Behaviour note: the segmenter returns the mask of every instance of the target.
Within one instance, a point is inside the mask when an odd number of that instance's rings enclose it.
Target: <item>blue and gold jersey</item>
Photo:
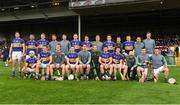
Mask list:
[[[67,58],[69,58],[69,63],[72,64],[76,64],[76,59],[78,58],[78,54],[76,53],[69,53],[68,55],[67,53]]]
[[[42,47],[45,45],[49,45],[49,41],[47,40],[43,40],[41,39],[37,41],[37,43],[38,53],[42,52]]]
[[[113,53],[112,55],[113,63],[119,63],[121,62],[119,61],[124,59],[124,56],[121,54],[119,54]]]
[[[81,46],[82,44],[82,46],[85,45],[88,47],[92,47],[92,43],[88,41],[89,42],[84,42],[86,41],[82,42]]]
[[[108,47],[108,51],[109,53],[113,53],[116,45],[116,43],[112,42],[104,42],[103,45],[103,47]]]
[[[12,51],[23,51],[23,48],[24,40],[20,38],[16,38],[11,41]]]
[[[123,43],[123,47],[126,53],[129,54],[129,52],[133,50],[134,48],[134,42],[132,41],[129,42],[127,41]]]
[[[101,53],[100,55],[102,62],[108,64],[110,62],[111,54],[109,53]]]
[[[48,64],[50,62],[50,58],[51,54],[50,52],[42,52],[44,51],[40,52],[40,58],[42,63],[44,64]]]
[[[34,58],[28,58],[26,61],[27,65],[28,63],[27,67],[32,68],[33,65],[37,63],[37,58],[33,57]]]
[[[72,40],[71,42],[71,46],[75,48],[75,52],[77,53],[80,52],[81,46],[81,41],[77,40]]]
[[[28,56],[30,51],[34,51],[36,55],[36,50],[37,44],[35,40],[28,40],[30,41],[26,42],[26,46],[27,50],[26,53]]]

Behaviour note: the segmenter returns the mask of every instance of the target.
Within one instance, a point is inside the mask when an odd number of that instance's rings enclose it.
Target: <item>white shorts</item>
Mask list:
[[[27,68],[27,71],[30,72],[35,72],[35,69],[29,68]]]
[[[163,71],[164,67],[162,66],[156,69],[153,69],[153,71],[154,75],[158,75],[159,73]]]
[[[75,68],[75,64],[70,64],[70,68]]]
[[[25,58],[26,60],[30,58],[29,54],[28,56],[27,54]],[[35,56],[34,56],[35,58],[37,57]]]
[[[138,67],[140,71],[143,71],[145,75],[146,76],[147,76],[148,70],[148,68]]]
[[[22,57],[22,52],[20,51],[13,51],[12,54],[12,59],[17,60],[17,59],[21,59]]]
[[[113,64],[113,67],[118,68],[120,68],[121,65],[119,64]]]
[[[47,64],[45,64],[41,63],[41,68],[44,69],[46,68]]]
[[[148,54],[149,58],[150,57],[154,54]]]

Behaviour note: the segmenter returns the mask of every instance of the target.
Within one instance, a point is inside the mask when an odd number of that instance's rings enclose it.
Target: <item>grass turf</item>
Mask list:
[[[0,64],[0,104],[69,104],[67,103],[74,104],[87,104],[85,103],[92,104],[133,104],[169,104],[173,103],[176,104],[180,104],[180,84],[172,85],[163,82],[163,78],[155,84],[151,81],[142,84],[135,81],[123,81],[119,80],[115,81],[96,81],[92,80],[88,81],[59,81],[35,81],[31,79],[23,80],[18,80],[18,78],[11,78],[11,67],[5,67],[1,61]],[[174,77],[178,81],[180,81],[180,67],[170,67],[170,77]]]

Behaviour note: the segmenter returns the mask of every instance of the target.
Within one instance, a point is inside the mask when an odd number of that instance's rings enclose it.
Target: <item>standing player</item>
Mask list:
[[[75,52],[78,53],[80,52],[81,48],[81,41],[78,40],[78,35],[76,34],[74,34],[73,37],[74,38],[71,42],[71,46],[75,48]]]
[[[146,50],[146,53],[150,56],[154,55],[153,54],[153,53],[155,46],[155,40],[153,39],[151,39],[151,32],[147,32],[146,36],[147,38],[143,40],[144,45]]]
[[[129,53],[129,52],[134,50],[134,43],[135,42],[131,41],[131,36],[129,34],[127,37],[126,35],[126,40],[123,44],[123,48],[125,51],[125,53],[123,54],[128,55]]]
[[[112,40],[112,39],[111,35],[107,35],[107,41],[103,43],[103,47],[107,47],[108,48],[108,52],[112,54],[114,51],[116,45]]]
[[[62,41],[60,41],[61,49],[61,50],[65,55],[68,54],[69,50],[71,47],[71,43],[70,43],[68,39],[67,41],[67,36],[68,35],[64,34],[62,36]]]
[[[151,39],[151,32],[147,32],[146,35],[147,38],[143,40],[144,46],[146,50],[146,52],[149,56],[150,58],[153,54],[153,53],[155,46],[155,40],[153,39]],[[152,70],[153,72],[152,67],[150,64],[150,79],[154,78],[153,77],[152,74],[153,76]]]
[[[44,33],[41,34],[41,39],[37,41],[37,46],[38,50],[37,48],[38,52],[38,55],[41,51],[42,53],[42,49],[45,44],[46,46],[49,45],[49,41],[45,39],[46,37]]]
[[[30,57],[29,54],[30,51],[32,51],[36,54],[34,55],[38,54],[36,53],[37,49],[35,48],[37,48],[37,44],[35,40],[35,36],[32,34],[30,34],[29,39],[30,40],[26,42],[26,59],[28,59]]]
[[[96,46],[97,47],[97,51],[101,52],[102,50],[103,43],[100,41],[100,36],[98,35],[96,35],[95,40],[96,41],[92,42],[93,46]]]
[[[146,49],[142,49],[141,52],[141,54],[137,56],[137,60],[136,58],[137,61],[136,62],[138,66],[137,68],[137,72],[139,80],[139,82],[144,82],[146,79],[148,71],[148,69],[149,57],[147,53],[146,55]]]
[[[86,45],[87,50],[90,51],[91,51],[92,47],[92,43],[89,41],[89,37],[87,36],[85,36],[85,40],[86,41],[82,42],[81,46]]]
[[[164,76],[164,81],[167,82],[168,81],[169,71],[168,67],[167,66],[167,62],[164,56],[160,54],[160,53],[159,49],[155,49],[154,52],[154,53],[150,58],[151,61],[153,66],[154,80],[155,84],[159,79],[159,73],[162,72],[163,72]]]
[[[12,40],[11,43],[9,54],[10,55],[8,56],[12,58],[12,77],[15,77],[15,72],[16,60],[18,60],[18,65],[19,77],[21,77],[21,68],[22,58],[25,53],[25,45],[24,40],[20,38],[20,34],[21,33],[17,32],[15,34],[15,39]]]
[[[135,56],[137,56],[141,54],[141,50],[144,46],[144,45],[141,41],[141,37],[137,37],[136,41],[134,45],[135,52]]]
[[[61,53],[61,47],[60,44],[56,45],[56,50],[52,56],[52,64],[50,66],[50,74],[52,79],[53,73],[56,69],[58,72],[58,76],[60,76],[60,69],[62,72],[62,79],[64,79],[65,71],[65,55],[62,51]]]
[[[79,70],[79,64],[78,66],[79,60],[78,55],[75,51],[75,49],[76,48],[72,47],[71,46],[70,51],[67,55],[66,62],[67,60],[66,71],[68,78],[69,76],[69,75],[72,71],[74,75],[75,73],[75,79],[78,80],[79,80],[77,76],[78,76]]]
[[[35,52],[34,51],[30,51],[29,54],[29,58],[25,60],[25,65],[22,69],[22,71],[24,74],[24,79],[26,79],[27,74],[30,73],[35,73],[36,66],[37,62],[37,58],[35,56]]]
[[[120,52],[121,48],[120,50],[120,47],[116,47],[115,51],[116,52],[112,54],[112,58],[114,71],[114,80],[116,80],[116,74],[117,70],[118,70],[122,80],[126,80],[126,77],[125,79],[127,72],[127,67],[128,69],[127,65],[126,65],[123,63],[124,57]],[[122,72],[122,68],[123,70],[123,75]]]
[[[81,64],[79,64],[81,76],[80,79],[83,80],[84,73],[84,69],[85,69],[86,79],[89,80],[90,69],[91,55],[91,54],[88,50],[87,44],[86,46],[85,43],[82,47],[82,51],[80,51],[78,55],[79,57],[79,63]]]
[[[40,53],[38,57],[39,62],[37,63],[36,70],[36,75],[35,79],[38,79],[38,76],[41,68],[41,73],[42,75],[41,80],[46,80],[44,79],[48,80],[49,79],[50,65],[52,61],[52,57],[50,52],[48,52],[48,46],[46,45],[45,44],[42,48],[43,51],[41,52]],[[46,77],[45,75],[46,72]]]
[[[52,34],[51,38],[52,36],[52,41],[49,43],[50,51],[52,54],[56,51],[56,46],[59,42],[58,43],[56,34]]]
[[[122,48],[121,37],[117,37],[116,40],[116,47]]]
[[[112,58],[110,53],[108,53],[108,47],[104,46],[106,47],[103,47],[103,51],[100,55],[99,57],[100,69],[101,75],[101,79],[104,80],[105,78],[108,79],[108,80],[111,79],[113,71]],[[107,71],[107,78],[105,76],[105,71]]]

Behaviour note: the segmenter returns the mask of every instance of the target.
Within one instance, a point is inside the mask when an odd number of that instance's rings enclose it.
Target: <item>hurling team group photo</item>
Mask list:
[[[73,34],[73,40],[69,41],[66,34],[63,34],[59,42],[55,34],[52,34],[50,41],[46,39],[45,33],[40,34],[40,39],[35,40],[35,35],[31,34],[29,36],[29,40],[25,42],[21,37],[20,32],[15,32],[15,38],[11,42],[9,50],[9,54],[5,61],[5,66],[12,65],[12,78],[17,77],[21,79],[33,78],[35,80],[60,80],[58,81],[67,80],[74,80],[78,81],[85,80],[93,80],[112,81],[121,80],[125,81],[134,80],[141,83],[152,80],[153,82],[157,83],[160,78],[163,79],[165,83],[171,82],[174,83],[177,81],[173,78],[169,77],[170,70],[168,69],[167,62],[165,58],[161,53],[161,49],[157,48],[156,45],[155,40],[151,38],[151,32],[147,32],[144,36],[147,38],[136,37],[135,41],[132,40],[130,35],[125,35],[125,41],[121,43],[121,37],[116,37],[114,42],[112,39],[112,35],[109,34],[105,36],[105,40],[101,40],[100,34],[94,37],[94,41],[90,41],[88,35],[84,36],[82,41],[79,40],[79,34]],[[158,77],[161,72],[163,76],[162,78]]]
[[[0,0],[0,104],[29,104],[37,105],[56,104],[56,105],[63,104],[73,105],[85,104],[118,104],[122,105],[135,104],[163,104],[167,105],[172,104],[180,104],[180,27],[180,0]]]

